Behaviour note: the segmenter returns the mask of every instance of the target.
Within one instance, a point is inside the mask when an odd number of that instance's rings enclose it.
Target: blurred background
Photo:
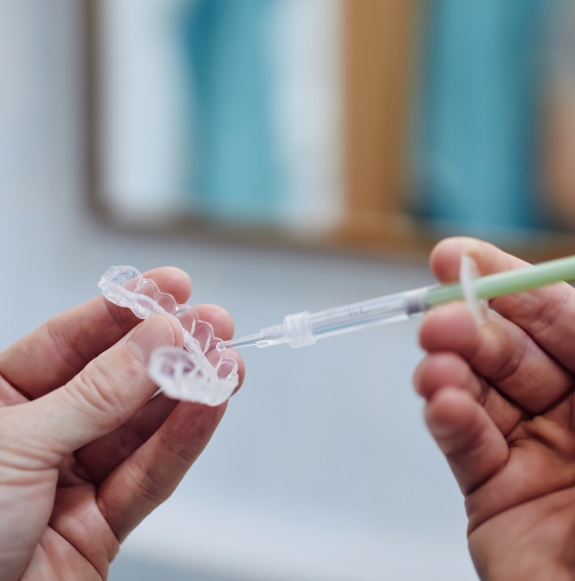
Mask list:
[[[572,253],[575,198],[575,1],[563,0],[215,0],[0,0],[0,206],[1,276],[0,349],[7,346],[55,314],[96,295],[99,276],[112,264],[131,264],[141,270],[168,263],[185,269],[194,281],[193,303],[216,302],[234,314],[238,335],[280,322],[286,313],[320,309],[432,283],[424,258],[435,240],[446,234],[476,234],[530,257]],[[417,321],[327,340],[311,348],[245,351],[247,379],[212,442],[173,496],[129,537],[111,570],[112,580],[284,581],[475,580],[465,543],[466,522],[460,493],[424,428],[420,403],[412,392],[411,374],[422,354],[417,346]]]
[[[572,33],[575,11],[572,0],[474,0],[466,4],[449,0],[86,0],[87,16],[91,183],[93,206],[114,223],[172,231],[177,224],[199,231],[328,247],[421,255],[442,235],[464,233],[488,238],[523,252],[557,253],[564,244],[574,245],[568,233],[575,224],[575,171],[571,162],[575,128],[575,40]]]

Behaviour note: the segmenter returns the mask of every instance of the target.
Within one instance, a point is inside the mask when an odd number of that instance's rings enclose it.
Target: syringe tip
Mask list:
[[[227,349],[236,349],[246,347],[255,346],[265,337],[260,333],[255,334],[230,340],[218,343],[216,347],[219,351],[223,351]]]

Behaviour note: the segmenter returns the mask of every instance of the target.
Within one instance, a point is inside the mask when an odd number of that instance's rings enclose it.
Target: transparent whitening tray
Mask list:
[[[184,349],[169,347],[163,347],[154,351],[150,359],[148,370],[151,377],[166,395],[172,398],[202,403],[211,406],[217,406],[229,399],[239,382],[237,360],[227,356],[226,349],[215,350],[215,346],[224,342],[214,336],[214,329],[210,323],[200,320],[195,309],[188,304],[178,305],[173,296],[161,292],[154,280],[146,279],[135,269],[129,266],[112,266],[102,277],[98,285],[107,299],[118,306],[130,308],[137,317],[145,319],[154,314],[162,314],[172,316],[181,326],[184,339]]]
[[[457,300],[464,300],[477,323],[481,324],[486,320],[488,299],[532,289],[561,281],[575,281],[575,256],[481,277],[472,257],[462,256],[459,283],[425,287],[314,313],[306,312],[286,316],[282,324],[262,329],[259,333],[227,341],[216,338],[210,324],[199,319],[195,310],[190,305],[178,305],[171,295],[160,292],[155,282],[144,278],[136,269],[127,266],[111,267],[98,283],[106,298],[118,306],[130,308],[138,317],[144,319],[155,313],[167,314],[174,317],[182,326],[184,337],[184,349],[169,347],[157,349],[152,355],[149,366],[149,374],[169,397],[217,406],[227,400],[238,385],[237,362],[227,355],[227,350],[251,346],[266,347],[285,343],[295,348],[315,344],[318,339],[341,334],[381,324],[405,320],[427,311],[436,306]]]

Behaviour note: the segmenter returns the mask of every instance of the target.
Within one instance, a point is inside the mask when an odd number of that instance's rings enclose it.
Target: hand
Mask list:
[[[469,549],[481,579],[513,581],[575,580],[575,290],[564,282],[531,291],[493,299],[487,323],[478,329],[462,301],[433,310],[424,321],[420,335],[421,344],[428,354],[415,373],[416,389],[427,400],[426,419],[430,430],[447,459],[464,495],[469,522]],[[483,275],[525,266],[524,262],[486,243],[471,239],[458,238],[445,240],[436,247],[430,259],[432,271],[441,282],[457,281],[460,258],[463,253],[474,257]]]
[[[225,411],[225,404],[216,408],[171,400],[161,395],[151,399],[157,388],[147,375],[146,361],[156,346],[184,344],[180,328],[171,317],[156,315],[141,323],[128,309],[121,309],[100,297],[53,319],[0,355],[0,577],[3,581],[100,580],[107,578],[108,567],[128,533],[172,492],[208,442]],[[187,301],[192,290],[188,276],[176,268],[161,268],[144,275],[155,280],[162,291],[172,294],[179,303]],[[232,338],[234,324],[225,310],[212,305],[196,307],[201,319],[211,322],[218,336],[224,339]],[[243,365],[239,359],[239,374],[243,379]]]

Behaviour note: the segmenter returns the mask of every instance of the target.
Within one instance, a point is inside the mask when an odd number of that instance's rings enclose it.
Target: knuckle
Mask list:
[[[169,455],[179,460],[188,465],[190,465],[194,463],[198,456],[196,450],[190,450],[185,447],[180,445],[176,446],[171,442],[170,438],[166,437],[163,433],[159,433],[159,437],[162,447],[167,451]]]
[[[166,501],[170,497],[170,492],[167,488],[164,480],[162,479],[155,478],[152,471],[146,470],[136,465],[136,466],[132,471],[132,481],[135,487],[139,492],[141,497],[149,501],[152,505],[156,506]]]
[[[123,408],[124,398],[122,390],[118,388],[116,378],[111,367],[105,364],[97,358],[84,368],[76,377],[72,384],[72,394],[91,410],[107,415],[113,418],[119,414]]]
[[[51,320],[46,323],[46,328],[49,339],[55,350],[58,357],[69,367],[74,370],[80,369],[87,364],[87,360],[85,356],[67,334],[62,331],[60,326],[56,324],[54,320]]]
[[[566,284],[563,288],[564,292],[559,295],[558,300],[540,302],[537,309],[532,314],[532,320],[533,332],[535,336],[542,336],[550,330],[554,328],[556,323],[567,307],[568,302],[573,299],[573,289]]]
[[[496,363],[495,367],[490,374],[492,380],[500,382],[508,379],[514,375],[519,369],[526,356],[529,349],[530,343],[529,337],[526,333],[522,333],[519,341],[510,341],[508,348],[501,350],[501,358]]]

